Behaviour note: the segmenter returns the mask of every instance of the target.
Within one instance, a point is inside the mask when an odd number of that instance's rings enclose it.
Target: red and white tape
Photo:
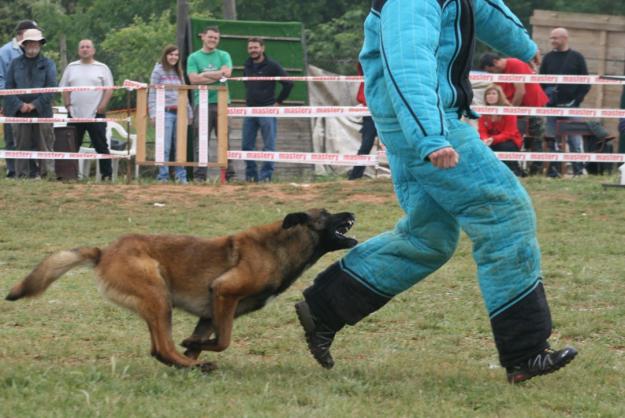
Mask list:
[[[2,96],[36,94],[49,94],[63,92],[75,92],[98,91],[113,90],[126,89],[131,90],[143,88],[147,88],[148,84],[143,83],[130,80],[125,80],[122,86],[83,86],[61,87],[34,88],[26,89],[14,89],[0,90],[0,96]]]
[[[481,115],[506,115],[529,116],[535,116],[572,117],[595,118],[625,118],[625,109],[610,109],[588,108],[571,108],[549,107],[522,107],[478,106],[472,106],[471,109]]]
[[[580,153],[544,153],[522,152],[494,152],[501,161],[526,161],[559,162],[592,162],[615,163],[621,163],[625,162],[625,154],[610,154]]]
[[[625,78],[618,76],[580,75],[554,75],[532,74],[497,74],[472,72],[469,77],[471,81],[510,83],[529,83],[552,84],[579,84],[602,85],[621,85],[625,84]],[[271,77],[233,77],[228,79],[228,81],[292,81],[315,82],[363,82],[363,76],[338,76],[293,76]]]
[[[334,165],[350,165],[376,166],[386,156],[384,151],[369,155],[352,155],[325,153],[283,152],[255,151],[228,151],[228,159],[235,160],[273,161],[277,162]],[[544,153],[522,152],[496,152],[497,157],[503,161],[583,162],[625,163],[625,154],[568,153]]]
[[[228,107],[228,116],[233,117],[243,117],[247,116],[264,117],[274,117],[278,116],[282,117],[299,118],[326,117],[349,116],[370,116],[368,108],[361,106],[318,106],[308,107],[304,106],[284,107],[272,106],[274,107]]]
[[[112,118],[61,118],[57,117],[49,118],[33,118],[11,117],[0,117],[0,123],[9,124],[26,124],[49,123],[81,123],[104,122],[126,122],[131,119],[125,118],[118,119]]]
[[[277,107],[228,107],[228,117],[270,117],[293,118],[332,117],[345,116],[370,116],[368,108],[360,106],[317,106]],[[572,108],[520,107],[478,106],[472,106],[472,110],[483,115],[545,116],[564,117],[607,118],[625,118],[625,109]]]
[[[23,151],[18,151],[0,150],[0,159],[37,159],[60,160],[68,160],[85,159],[89,160],[104,159],[129,159],[128,155],[112,154],[80,153],[62,152]]]
[[[246,151],[227,151],[228,159],[233,160],[242,160],[269,161],[291,163],[319,164],[330,165],[346,165],[350,166],[357,165],[361,165],[374,166],[378,164],[378,159],[377,155],[350,155],[331,153],[315,153],[293,152]]]
[[[320,164],[327,165],[360,166],[376,166],[385,156],[385,152],[381,151],[374,154],[363,155],[324,153],[251,151],[228,151],[227,156],[229,160],[242,160],[269,161],[287,163]],[[615,163],[625,163],[625,154],[566,153],[503,152],[496,152],[497,157],[503,161],[526,161],[563,162],[592,162]],[[129,159],[130,155],[109,154],[29,151],[14,151],[0,150],[0,159],[33,159],[66,160],[85,159],[89,160],[106,159]]]

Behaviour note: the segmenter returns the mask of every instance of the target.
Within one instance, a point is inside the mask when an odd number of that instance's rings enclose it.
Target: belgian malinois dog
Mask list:
[[[151,339],[151,355],[165,364],[183,368],[197,367],[206,372],[216,368],[215,363],[204,363],[197,360],[202,350],[223,351],[230,345],[233,321],[237,317],[260,309],[273,297],[283,292],[308,268],[327,252],[354,247],[358,241],[345,235],[356,219],[352,213],[332,214],[321,208],[308,211],[288,214],[283,220],[271,224],[255,227],[233,235],[209,239],[191,236],[157,235],[125,235],[104,249],[84,247],[55,253],[44,259],[26,278],[11,289],[6,299],[12,301],[41,294],[56,280],[72,268],[89,263],[95,268],[99,290],[112,301],[136,313],[147,322]],[[177,307],[200,318],[191,336],[182,342],[187,349],[184,356],[176,350],[171,331],[173,307]]]

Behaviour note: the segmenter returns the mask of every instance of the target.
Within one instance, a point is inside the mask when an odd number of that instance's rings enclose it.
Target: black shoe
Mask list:
[[[307,343],[309,350],[313,356],[322,367],[329,369],[334,366],[334,361],[330,353],[330,347],[333,341],[336,332],[319,321],[311,312],[309,306],[305,300],[295,304],[295,309],[300,323],[304,329]]]
[[[507,378],[509,383],[516,384],[530,379],[535,376],[548,374],[556,371],[565,366],[573,360],[578,352],[572,347],[567,347],[563,349],[556,351],[549,348],[538,354],[526,360],[515,366],[507,368]]]

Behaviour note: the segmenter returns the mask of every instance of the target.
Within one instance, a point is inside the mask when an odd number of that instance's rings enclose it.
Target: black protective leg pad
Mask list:
[[[304,291],[304,296],[314,315],[319,318],[330,327],[337,330],[346,324],[353,325],[365,317],[381,308],[391,299],[373,291],[344,271],[338,262],[332,265],[318,276],[311,287]]]
[[[542,283],[540,283],[531,293],[509,308],[491,319],[491,324],[501,364],[505,367],[513,366],[549,347],[548,340],[552,330],[552,324],[550,312]]]

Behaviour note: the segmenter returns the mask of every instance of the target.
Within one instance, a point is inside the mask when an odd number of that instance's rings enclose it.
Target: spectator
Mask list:
[[[618,125],[620,137],[619,139],[618,152],[621,153],[625,153],[625,118],[619,121],[619,127]],[[620,103],[620,107],[621,109],[625,109],[625,85],[622,90]]]
[[[39,29],[28,29],[23,33],[23,37],[19,44],[24,53],[12,61],[7,72],[5,85],[7,89],[20,89],[56,87],[56,67],[53,61],[43,56],[41,50],[46,41]],[[26,123],[24,124],[13,124],[11,128],[13,133],[17,150],[32,151],[53,151],[54,141],[53,125],[49,123]],[[28,118],[49,118],[53,116],[52,105],[53,94],[38,94],[23,94],[12,96],[6,96],[5,105],[5,114],[8,116]],[[54,160],[37,160],[33,167],[28,160],[17,160],[15,164],[16,177],[25,178],[38,178],[45,177],[54,178]]]
[[[361,145],[358,151],[358,155],[365,155],[369,154],[374,144],[377,133],[375,125],[371,116],[364,116],[362,122],[362,126],[360,131],[361,135]],[[365,166],[356,166],[350,171],[348,179],[350,180],[354,180],[362,177],[365,170]],[[364,82],[361,82],[359,88],[357,95],[357,101],[364,106],[367,106],[364,90]],[[362,67],[360,63],[358,63],[357,70],[359,75],[362,75]]]
[[[546,54],[540,67],[540,74],[573,75],[588,75],[585,58],[582,54],[570,48],[568,31],[564,28],[555,28],[550,34],[550,40],[553,50]],[[590,89],[590,85],[552,84],[544,84],[544,88],[549,100],[547,106],[552,107],[579,107]],[[548,116],[545,131],[545,139],[548,150],[554,152],[561,151],[556,136],[557,121],[562,121],[570,119],[565,117],[557,118]],[[570,152],[582,152],[583,139],[581,135],[568,135],[567,140]],[[550,177],[559,177],[559,171],[560,163],[550,163],[547,174]],[[583,175],[583,163],[576,161],[573,165],[573,176]]]
[[[577,350],[569,347],[557,351],[550,348],[551,317],[542,282],[535,216],[530,199],[520,183],[480,142],[476,130],[459,119],[463,116],[475,116],[470,107],[472,95],[469,73],[476,37],[506,53],[527,61],[539,61],[538,49],[520,22],[501,0],[456,1],[455,7],[442,7],[438,0],[375,2],[364,24],[364,43],[359,57],[364,71],[367,102],[386,151],[398,200],[406,215],[392,229],[355,246],[340,260],[318,275],[311,286],[304,290],[304,300],[295,305],[299,321],[304,330],[308,349],[322,367],[331,368],[334,364],[330,351],[335,334],[348,325],[354,325],[382,307],[395,296],[416,284],[444,265],[454,253],[462,227],[472,241],[480,285],[489,315],[500,363],[506,368],[507,380],[513,384],[556,371],[574,359]]]
[[[208,26],[199,35],[202,41],[202,48],[189,56],[187,62],[187,72],[191,84],[218,85],[223,79],[231,76],[232,68],[232,62],[229,52],[217,49],[220,39],[220,32],[217,26]],[[217,91],[211,90],[209,94],[208,129],[209,140],[212,131],[217,137],[218,121],[217,112],[218,96]],[[195,160],[199,162],[199,93],[196,89],[194,93],[194,110],[193,123],[195,136],[194,147]],[[206,181],[207,173],[207,167],[197,167],[194,171],[194,177],[196,181]],[[229,160],[225,175],[228,182],[236,175]]]
[[[535,107],[543,107],[547,104],[548,99],[540,84],[534,83],[497,83],[502,89],[507,99],[512,106]],[[480,59],[480,68],[490,73],[519,74],[534,74],[535,72],[529,64],[515,58],[503,58],[499,55],[495,53],[484,53]],[[518,116],[518,130],[524,134],[525,149],[534,152],[539,152],[543,150],[544,118],[536,116]],[[529,174],[532,175],[542,171],[543,162],[531,162],[530,167]]]
[[[175,45],[166,45],[161,56],[160,62],[156,63],[151,75],[150,82],[151,85],[181,85],[185,84],[178,49]],[[164,161],[175,161],[176,143],[177,115],[179,91],[171,89],[165,89],[165,114]],[[156,117],[156,92],[154,88],[151,88],[149,94],[149,116],[154,124]],[[178,183],[187,184],[187,175],[185,167],[175,166],[175,178]],[[163,182],[169,181],[169,166],[161,166],[157,175],[157,180]],[[187,110],[190,121],[192,117],[190,105]]]
[[[247,49],[249,57],[244,64],[244,76],[251,77],[262,76],[266,77],[277,76],[289,76],[279,63],[266,56],[264,42],[261,38],[253,37],[248,39]],[[263,151],[275,151],[275,146],[277,127],[277,119],[273,117],[246,117],[243,122],[242,143],[242,150],[247,151],[255,150],[257,133],[260,128],[264,144]],[[251,107],[280,105],[287,99],[293,86],[291,81],[280,81],[282,87],[277,99],[275,95],[276,81],[246,81],[245,85],[246,89],[246,104]],[[259,176],[256,161],[245,161],[246,167],[245,177],[247,181],[271,181],[274,168],[274,163],[270,161],[263,162]]]
[[[517,126],[517,117],[513,115],[485,115],[480,117],[478,124],[478,128],[481,140],[494,151],[511,152],[519,152],[522,145],[522,138]],[[485,89],[484,94],[484,103],[488,106],[510,106],[510,104],[504,95],[502,88],[498,85],[492,84]],[[525,174],[517,161],[504,161],[503,163],[518,177],[524,177]]]
[[[61,87],[84,86],[114,86],[113,77],[108,66],[94,59],[96,51],[92,40],[84,39],[79,42],[78,53],[80,59],[69,64],[63,73],[60,83]],[[70,118],[104,118],[107,106],[112,96],[113,90],[62,92],[64,104],[67,109]],[[71,123],[67,126],[76,127],[76,152],[80,149],[83,141],[84,133],[88,131],[91,142],[98,154],[110,154],[106,136],[106,122],[96,122],[94,123]],[[103,180],[110,181],[112,174],[112,165],[110,159],[99,159],[100,172]]]
[[[5,89],[6,77],[10,63],[16,58],[22,55],[23,51],[20,47],[19,42],[23,39],[23,35],[26,30],[38,28],[35,22],[31,20],[23,20],[18,23],[15,29],[15,37],[10,41],[0,48],[0,89]],[[10,150],[15,150],[15,142],[11,124],[3,124],[5,149]],[[7,177],[11,178],[15,177],[15,160],[11,159],[6,159],[7,171]],[[0,108],[0,114],[4,114],[1,106]]]

